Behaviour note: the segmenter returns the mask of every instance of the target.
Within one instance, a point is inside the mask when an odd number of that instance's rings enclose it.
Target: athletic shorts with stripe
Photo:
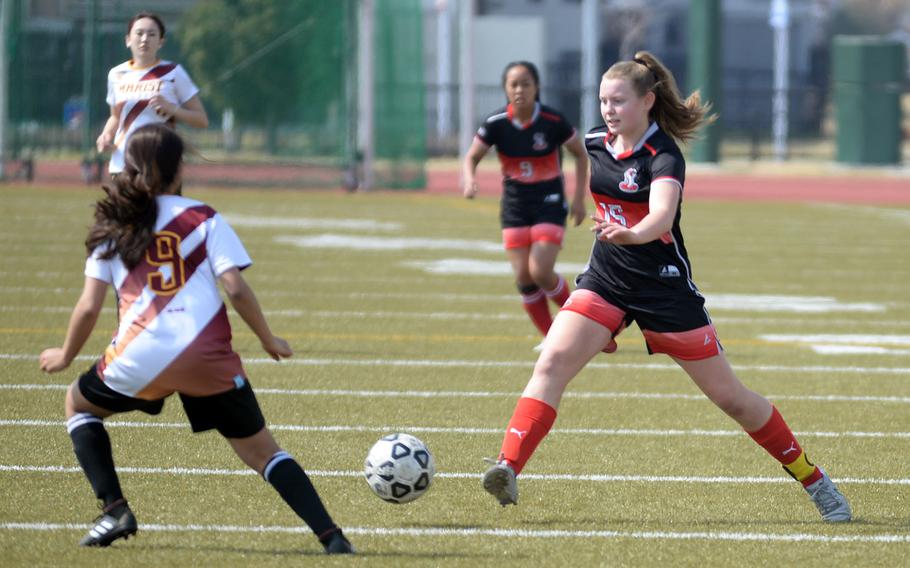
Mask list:
[[[525,187],[507,187],[502,196],[500,216],[504,245],[506,249],[530,246],[534,242],[548,242],[561,246],[565,230],[568,207],[564,192],[560,189],[554,189],[550,183],[550,188],[529,186]]]
[[[239,375],[235,380],[235,389],[209,396],[196,397],[179,394],[193,433],[215,429],[228,438],[246,438],[259,432],[265,425],[265,421],[249,381]],[[131,397],[117,392],[108,387],[98,375],[95,364],[78,379],[78,385],[81,393],[88,401],[97,406],[116,413],[138,410],[151,415],[157,415],[162,411],[165,399],[148,400]]]
[[[717,337],[716,331],[704,306],[704,298],[696,293],[684,294],[679,293],[630,298],[624,295],[615,294],[593,280],[582,275],[574,291],[561,310],[576,312],[606,327],[615,337],[629,324],[635,320],[644,336],[649,354],[664,353],[682,360],[701,360],[718,355],[723,349]]]

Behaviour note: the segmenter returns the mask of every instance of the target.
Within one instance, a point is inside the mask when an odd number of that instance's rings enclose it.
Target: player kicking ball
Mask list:
[[[592,169],[590,187],[596,206],[594,233],[597,238],[586,270],[578,278],[577,287],[554,319],[531,377],[507,427],[499,457],[483,477],[483,486],[502,505],[517,503],[518,493],[516,478],[555,421],[562,393],[579,371],[632,321],[638,322],[650,353],[664,353],[672,357],[711,401],[732,418],[804,488],[826,522],[851,521],[851,507],[825,472],[810,461],[779,411],[764,397],[748,389],[736,376],[726,358],[701,296],[692,279],[690,264],[679,225],[686,164],[676,141],[687,141],[709,117],[697,94],[682,101],[671,73],[650,52],[639,52],[632,61],[617,62],[603,76],[599,93],[601,113],[606,124],[587,133],[585,142]]]

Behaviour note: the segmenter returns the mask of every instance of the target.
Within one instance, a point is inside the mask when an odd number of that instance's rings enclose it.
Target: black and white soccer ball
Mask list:
[[[368,484],[375,494],[386,501],[399,504],[411,502],[425,493],[430,487],[435,471],[434,458],[424,443],[414,436],[403,433],[396,433],[385,436],[375,443],[369,452],[365,461],[365,476]]]

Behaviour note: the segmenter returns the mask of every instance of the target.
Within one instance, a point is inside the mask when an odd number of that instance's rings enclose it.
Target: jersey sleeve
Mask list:
[[[671,152],[659,152],[653,159],[651,164],[652,174],[651,183],[669,180],[676,181],[682,190],[685,179],[685,162],[683,158],[680,154]]]
[[[112,73],[109,73],[107,80],[107,90],[106,101],[108,105],[112,107],[115,106],[116,102],[115,87],[112,78]]]
[[[560,119],[556,127],[556,136],[557,140],[560,145],[564,144],[572,139],[577,133],[575,127],[564,117],[560,115]]]
[[[478,129],[475,136],[488,146],[494,146],[496,143],[496,131],[488,121],[484,121]]]
[[[178,64],[174,70],[175,90],[179,104],[182,105],[195,96],[199,91],[198,87],[193,82],[188,74],[181,65]]]
[[[252,261],[238,236],[222,216],[216,213],[210,222],[210,230],[206,239],[207,255],[211,263],[215,276],[218,277],[226,271],[235,267],[242,270],[251,265]]]
[[[100,245],[93,250],[86,260],[85,266],[84,275],[104,282],[112,285],[114,280],[113,275],[112,263],[110,259],[106,260],[99,257],[108,249],[108,245]]]

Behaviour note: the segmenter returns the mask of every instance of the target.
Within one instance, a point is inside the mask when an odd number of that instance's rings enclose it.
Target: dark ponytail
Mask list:
[[[106,196],[96,203],[94,225],[90,228],[85,243],[88,254],[101,244],[109,243],[109,247],[100,255],[100,259],[109,259],[119,255],[124,264],[131,269],[140,263],[154,236],[154,230],[158,211],[156,197],[171,190],[178,180],[184,149],[183,141],[173,129],[161,124],[151,124],[138,129],[130,136],[125,153],[125,166],[123,171],[115,175],[113,180],[101,186]]]

